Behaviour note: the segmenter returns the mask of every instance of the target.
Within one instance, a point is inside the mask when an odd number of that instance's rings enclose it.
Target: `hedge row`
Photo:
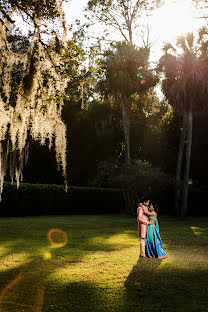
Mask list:
[[[35,184],[21,183],[18,190],[15,183],[13,184],[6,182],[3,189],[2,200],[0,204],[0,216],[24,216],[45,215],[68,214],[89,214],[94,213],[98,214],[107,213],[119,213],[124,210],[124,206],[125,204],[121,190],[117,189],[113,189],[85,187],[79,187],[71,186],[68,191],[68,193],[65,193],[64,186],[60,185]]]
[[[79,187],[71,186],[68,191],[68,193],[65,193],[64,186],[60,185],[35,184],[21,183],[18,190],[15,183],[13,184],[6,182],[4,184],[4,188],[0,205],[0,216],[10,216],[8,217],[22,216],[74,214],[93,214],[116,213],[124,212],[125,208],[125,204],[122,192],[118,189],[87,187]],[[189,208],[189,215],[207,216],[208,214],[206,207],[208,199],[208,190],[190,189],[188,204]],[[152,200],[158,204],[159,213],[169,214],[173,211],[174,194],[168,194],[160,192],[160,194],[152,194]]]

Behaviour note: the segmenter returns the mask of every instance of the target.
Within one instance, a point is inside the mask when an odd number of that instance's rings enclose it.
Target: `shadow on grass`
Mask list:
[[[59,268],[76,264],[76,260],[71,258],[71,261],[43,261],[34,257],[33,261],[15,268],[7,268],[7,270],[0,272],[1,287],[0,292],[0,312],[45,312],[49,311],[64,312],[73,312],[77,311],[86,312],[90,311],[94,312],[105,311],[117,312],[124,307],[123,296],[124,291],[125,291],[123,283],[110,285],[106,285],[106,283],[98,284],[97,283],[83,280],[83,276],[81,276],[81,280],[69,282],[69,278],[63,281],[60,277],[56,278],[50,279],[50,275],[54,273]],[[71,269],[73,272],[73,267]]]
[[[106,221],[107,226],[102,228],[96,227],[67,226],[67,223],[61,226],[69,236],[69,244],[61,249],[51,249],[51,259],[43,260],[42,249],[48,251],[48,246],[46,240],[46,232],[50,229],[50,225],[43,227],[36,226],[26,231],[21,227],[21,239],[15,240],[13,236],[8,236],[5,229],[5,237],[9,238],[4,242],[6,250],[2,254],[1,263],[7,255],[13,255],[13,259],[10,264],[20,266],[15,268],[10,267],[0,272],[0,283],[1,291],[0,312],[86,312],[90,311],[95,312],[184,312],[188,311],[195,312],[208,312],[207,291],[208,272],[203,268],[190,266],[180,266],[175,263],[157,259],[139,259],[137,263],[132,269],[125,282],[119,281],[94,282],[84,278],[81,273],[74,278],[70,278],[70,273],[73,273],[73,265],[84,262],[86,257],[92,255],[97,252],[104,253],[121,250],[129,247],[132,243],[128,243],[128,237],[135,238],[138,234],[124,226],[111,227]],[[180,233],[175,233],[175,227],[172,233],[165,235],[168,245],[177,249],[187,245],[186,237],[177,242],[176,237],[180,238]],[[27,254],[25,266],[21,264],[25,261],[16,262],[15,257],[21,252]],[[192,240],[193,232],[189,227],[182,230],[187,233],[188,243]],[[63,270],[61,275],[51,277],[56,270]],[[126,233],[127,239],[123,236],[117,241],[112,238]],[[80,268],[87,267],[87,260]],[[205,242],[200,238],[199,245]],[[69,276],[64,279],[65,271]],[[18,236],[19,228],[14,234]],[[69,266],[68,270],[63,269]],[[200,245],[203,249],[205,245]]]
[[[208,311],[207,287],[208,275],[207,270],[201,269],[194,269],[189,267],[181,268],[173,265],[165,260],[153,259],[139,259],[137,264],[133,268],[125,282],[127,306],[130,308],[125,311],[134,312],[132,311],[151,312],[170,312],[179,311],[183,312],[190,311],[195,312],[204,311]],[[134,307],[133,309],[132,302],[134,302]]]
[[[184,270],[175,268],[170,265],[162,267],[162,261],[157,259],[149,260],[145,260],[141,259],[133,268],[128,277],[125,283],[98,284],[87,281],[67,282],[66,284],[57,282],[52,282],[48,284],[45,299],[45,312],[51,307],[57,312],[76,312],[80,311],[85,312],[89,311],[98,312],[181,312],[191,311],[194,312],[208,311],[207,302],[207,286],[208,272],[201,270]]]
[[[4,237],[1,236],[2,253],[0,257],[0,262],[2,271],[0,271],[0,312],[32,312],[55,311],[59,312],[66,311],[111,311],[107,308],[113,306],[118,299],[117,289],[113,298],[109,288],[82,280],[77,282],[73,281],[67,284],[63,284],[63,281],[58,280],[54,282],[49,281],[51,276],[55,271],[83,261],[87,256],[92,255],[97,252],[106,253],[123,249],[128,247],[128,242],[124,244],[120,242],[111,244],[108,240],[114,236],[122,234],[124,231],[117,227],[114,229],[110,228],[105,230],[105,234],[101,233],[98,229],[88,229],[88,234],[79,227],[70,230],[69,244],[60,249],[50,249],[46,239],[46,232],[43,236],[43,230],[37,232],[33,229],[25,231],[23,228],[10,230],[8,227],[3,231]],[[49,258],[44,261],[44,248]],[[19,233],[21,234],[19,239]]]

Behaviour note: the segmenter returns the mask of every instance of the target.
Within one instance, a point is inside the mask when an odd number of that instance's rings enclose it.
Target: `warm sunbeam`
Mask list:
[[[195,25],[194,16],[194,12],[192,4],[190,0],[168,0],[161,8],[157,10],[153,16],[152,25],[153,29],[157,34],[159,40],[166,41],[171,41],[180,35],[184,35],[189,32],[193,32]]]

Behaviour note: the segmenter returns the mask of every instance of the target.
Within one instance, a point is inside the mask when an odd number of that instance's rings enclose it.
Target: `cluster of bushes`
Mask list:
[[[132,215],[136,215],[136,208],[138,203],[147,199],[150,199],[159,206],[160,211],[164,213],[172,212],[173,206],[173,198],[175,183],[175,178],[159,169],[152,166],[148,161],[136,160],[129,165],[121,162],[117,159],[112,159],[107,161],[104,161],[99,164],[97,176],[91,181],[91,185],[98,185],[104,187],[114,186],[113,187],[121,188],[125,199],[125,207],[126,212]]]
[[[124,210],[124,199],[121,190],[117,189],[90,187],[79,187],[71,186],[68,191],[68,193],[65,193],[64,186],[60,185],[37,184],[21,183],[18,190],[16,184],[12,184],[7,182],[8,183],[4,183],[4,188],[0,205],[0,216],[26,216],[60,214],[89,214],[93,213],[97,214],[108,213],[119,213]]]
[[[37,184],[21,183],[18,190],[16,184],[4,183],[4,188],[0,205],[0,216],[7,216],[11,217],[24,216],[47,215],[82,214],[92,214],[119,213],[123,212],[135,215],[138,202],[146,198],[151,199],[159,210],[159,214],[173,214],[174,196],[173,188],[168,185],[166,180],[155,181],[156,185],[154,189],[150,188],[148,193],[143,188],[143,193],[137,193],[138,189],[134,187],[134,183],[130,183],[129,179],[126,180],[129,182],[123,185],[123,190],[117,188],[87,187],[79,187],[71,186],[66,194],[63,185],[43,184]],[[190,188],[188,205],[189,207],[189,215],[208,215],[206,208],[207,196],[207,190]],[[141,178],[141,182],[145,187],[145,174]]]

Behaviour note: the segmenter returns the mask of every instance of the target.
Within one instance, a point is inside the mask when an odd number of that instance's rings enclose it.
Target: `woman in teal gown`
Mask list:
[[[154,224],[152,225],[148,225],[147,230],[147,234],[145,250],[146,256],[149,258],[156,258],[163,259],[168,257],[164,250],[164,249],[161,238],[159,232],[159,226],[156,212],[154,212],[154,208],[152,204],[149,209],[150,214],[149,215],[150,220],[154,222]]]

